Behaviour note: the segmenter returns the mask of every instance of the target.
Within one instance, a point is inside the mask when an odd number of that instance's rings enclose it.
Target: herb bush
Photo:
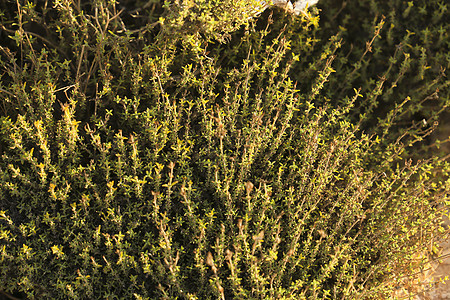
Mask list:
[[[4,295],[38,299],[387,299],[435,253],[437,242],[449,233],[440,225],[449,191],[449,165],[445,155],[430,146],[443,143],[429,139],[449,101],[448,81],[444,70],[449,67],[448,11],[444,1],[323,1],[297,18],[276,7],[262,12],[256,1],[184,1],[184,5],[159,1],[54,1],[0,1],[0,76],[1,124],[0,147],[0,289]],[[431,253],[429,257],[418,261],[416,253]]]

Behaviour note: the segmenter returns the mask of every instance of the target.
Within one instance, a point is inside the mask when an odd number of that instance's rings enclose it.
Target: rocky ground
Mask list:
[[[420,296],[419,300],[445,300],[450,299],[450,240],[448,240],[442,244],[443,250],[441,256],[447,257],[441,264],[437,265],[433,278],[435,283],[430,290],[425,292]],[[442,278],[448,277],[445,283],[440,283],[439,278],[444,279]],[[447,222],[447,225],[450,226],[450,222]]]

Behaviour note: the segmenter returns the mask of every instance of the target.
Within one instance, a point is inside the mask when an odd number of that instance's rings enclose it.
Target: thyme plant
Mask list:
[[[394,1],[381,5],[377,1],[337,2],[323,0],[297,17],[276,6],[254,15],[259,1],[67,1],[17,2],[0,2],[0,289],[4,295],[35,299],[387,299],[428,260],[438,253],[437,244],[449,233],[441,224],[450,188],[448,156],[432,149],[431,132],[438,126],[439,116],[449,105],[448,84],[444,69],[448,67],[448,13],[444,1]],[[414,254],[426,252],[425,260],[417,260]]]

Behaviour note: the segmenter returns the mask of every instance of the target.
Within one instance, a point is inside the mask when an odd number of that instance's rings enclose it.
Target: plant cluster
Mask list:
[[[444,73],[449,64],[448,12],[444,1],[342,1],[325,1],[296,17],[274,7],[259,14],[257,1],[71,1],[61,0],[34,2],[18,1],[0,2],[0,291],[33,299],[381,299],[390,297],[404,279],[418,271],[427,259],[418,260],[416,254],[424,251],[437,254],[436,244],[449,233],[441,224],[449,196],[449,163],[444,154],[432,150],[427,140],[449,103],[449,82]]]

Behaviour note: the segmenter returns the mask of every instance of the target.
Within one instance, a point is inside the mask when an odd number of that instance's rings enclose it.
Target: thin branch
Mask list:
[[[1,290],[0,291],[0,295],[2,295],[9,299],[14,300],[22,300],[19,298],[17,298],[9,294],[8,294],[5,292]]]
[[[16,98],[17,96],[10,92],[1,88],[0,87],[0,92],[3,92],[11,96]]]

